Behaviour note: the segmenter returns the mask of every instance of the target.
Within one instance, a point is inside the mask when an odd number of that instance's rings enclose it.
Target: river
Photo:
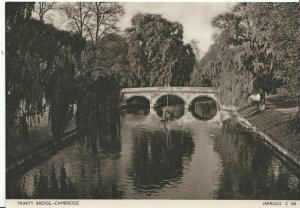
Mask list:
[[[133,199],[246,199],[300,199],[300,177],[291,167],[280,160],[273,152],[250,133],[236,127],[234,120],[224,123],[196,119],[190,112],[184,112],[182,116],[171,121],[162,121],[156,112],[149,113],[146,109],[122,114],[121,119],[120,146],[108,149],[102,149],[98,146],[94,152],[80,139],[75,141],[48,159],[20,175],[8,179],[7,188],[7,198],[75,198],[116,199],[120,198]]]

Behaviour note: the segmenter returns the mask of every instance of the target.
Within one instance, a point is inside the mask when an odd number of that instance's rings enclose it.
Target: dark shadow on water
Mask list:
[[[192,155],[194,151],[194,143],[190,134],[185,132],[169,130],[165,127],[165,131],[160,131],[137,133],[135,134],[133,139],[134,143],[132,159],[133,161],[133,165],[128,175],[133,178],[135,188],[146,191],[154,191],[160,189],[168,184],[180,181],[183,175],[184,164],[189,164]]]
[[[94,132],[85,132],[85,134],[80,136],[81,140],[80,142],[82,146],[84,146],[87,150],[88,151],[95,155],[96,154],[101,151],[107,151],[116,153],[121,151],[121,145],[120,136],[119,132],[113,132],[101,134],[97,134]]]

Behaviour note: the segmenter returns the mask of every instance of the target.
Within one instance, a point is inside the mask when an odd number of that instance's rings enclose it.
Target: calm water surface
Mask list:
[[[61,150],[54,156],[14,179],[8,180],[7,189],[8,198],[60,198],[110,198],[147,199],[151,198],[166,199],[300,199],[300,178],[292,169],[278,159],[267,147],[251,136],[249,132],[242,131],[235,128],[234,122],[223,124],[195,119],[191,113],[186,113],[181,117],[173,121],[162,122],[157,113],[141,110],[123,114],[121,118],[121,126],[120,147],[103,150],[99,147],[92,151],[81,139]]]

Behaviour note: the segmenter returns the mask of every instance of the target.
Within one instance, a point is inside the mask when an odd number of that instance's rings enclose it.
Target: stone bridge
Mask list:
[[[150,104],[150,108],[154,108],[156,105],[158,100],[163,97],[167,95],[172,95],[181,98],[185,105],[185,108],[188,109],[191,105],[194,100],[200,97],[207,97],[212,99],[216,101],[218,107],[218,111],[220,105],[218,100],[216,96],[216,91],[214,88],[206,87],[143,87],[139,88],[126,88],[122,89],[123,102],[127,102],[125,101],[134,97],[142,97],[146,98],[149,102]]]

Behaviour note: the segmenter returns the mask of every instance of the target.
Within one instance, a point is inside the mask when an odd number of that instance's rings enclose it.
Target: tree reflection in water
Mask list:
[[[146,191],[155,191],[156,189],[160,189],[165,185],[178,182],[182,178],[184,169],[184,164],[188,164],[191,160],[191,156],[194,151],[194,143],[190,134],[186,132],[173,130],[169,130],[164,123],[164,131],[143,132],[142,134],[137,133],[133,138],[133,166],[129,174],[133,179],[134,183],[134,187]]]
[[[81,144],[86,147],[88,151],[89,151],[93,154],[97,154],[102,151],[119,152],[121,151],[121,144],[120,137],[119,133],[113,133],[104,135],[96,133],[92,131],[90,132],[85,132],[85,134],[82,134],[81,137]]]
[[[299,199],[300,193],[299,175],[295,174],[290,166],[278,159],[275,154],[257,139],[251,136],[251,132],[246,132],[238,127],[234,122],[225,122],[223,130],[214,124],[196,120],[189,121],[183,125],[180,120],[163,122],[156,116],[131,115],[127,114],[122,119],[123,127],[121,133],[122,149],[118,148],[105,149],[90,142],[88,148],[80,143],[85,141],[76,140],[72,145],[67,146],[49,159],[20,175],[9,174],[7,178],[7,198],[44,198],[46,192],[48,197],[63,198],[99,199],[126,198],[133,199],[137,198],[146,199],[152,198],[173,199]],[[96,147],[97,152],[91,151]]]
[[[216,198],[221,199],[299,199],[300,193],[300,185],[299,176],[287,169],[278,158],[274,157],[274,153],[261,142],[252,133],[242,130],[237,123],[229,122],[224,124],[224,128],[222,136],[215,140],[214,150],[219,153],[222,159],[223,173],[220,179],[220,186],[216,193]]]
[[[10,188],[11,192],[7,192],[7,198],[11,198],[11,194],[13,194],[13,198],[24,199],[32,198],[35,199],[87,199],[85,198],[94,199],[121,199],[124,193],[120,190],[118,186],[114,184],[108,185],[106,184],[104,185],[101,180],[93,184],[93,187],[89,187],[89,191],[83,186],[78,186],[67,176],[65,167],[62,165],[58,175],[53,164],[50,173],[46,173],[40,169],[39,173],[34,175],[34,186],[33,195],[29,196],[23,191],[24,187],[21,182],[17,183],[14,183],[15,187]],[[85,170],[83,165],[80,171],[84,175]]]

